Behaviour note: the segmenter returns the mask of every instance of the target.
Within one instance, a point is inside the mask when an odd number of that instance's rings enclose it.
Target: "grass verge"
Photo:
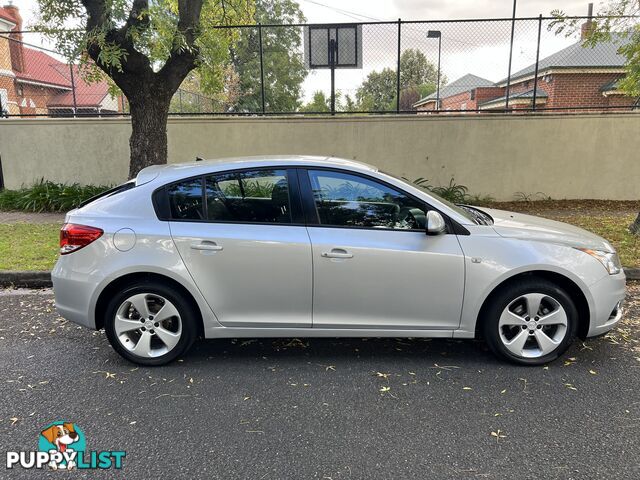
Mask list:
[[[0,224],[0,270],[51,270],[58,256],[60,224],[37,224],[15,223],[13,224]]]

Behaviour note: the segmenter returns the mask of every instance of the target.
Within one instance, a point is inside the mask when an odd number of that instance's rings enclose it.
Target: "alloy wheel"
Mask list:
[[[180,340],[182,333],[182,320],[179,312],[172,302],[159,295],[148,293],[140,293],[127,298],[117,309],[114,323],[115,333],[120,344],[131,353],[140,357],[150,358],[162,356],[173,350]]]
[[[501,314],[498,325],[500,338],[505,348],[518,357],[527,358],[538,358],[550,354],[560,345],[567,335],[568,327],[568,320],[566,311],[560,303],[549,295],[538,293],[528,293],[518,297],[507,305]]]

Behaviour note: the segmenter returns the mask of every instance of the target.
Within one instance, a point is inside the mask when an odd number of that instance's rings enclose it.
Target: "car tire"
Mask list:
[[[577,331],[578,319],[578,311],[570,296],[559,286],[546,280],[533,277],[515,281],[497,291],[484,311],[481,320],[481,329],[483,336],[491,351],[499,357],[521,365],[542,365],[554,360],[564,353],[574,340]]]
[[[198,330],[197,323],[199,318],[190,302],[179,292],[175,289],[157,282],[143,282],[138,284],[127,285],[110,300],[106,308],[104,325],[107,337],[114,350],[127,360],[140,365],[151,366],[160,366],[171,362],[186,352],[197,338]]]

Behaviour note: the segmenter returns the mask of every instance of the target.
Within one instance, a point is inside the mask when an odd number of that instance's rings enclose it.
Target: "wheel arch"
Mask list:
[[[188,289],[179,282],[172,278],[161,274],[149,272],[136,272],[126,274],[116,278],[106,285],[100,293],[96,302],[95,309],[95,321],[97,330],[104,327],[106,307],[110,298],[116,293],[128,285],[132,285],[147,282],[157,282],[169,285],[182,295],[190,304],[197,316],[198,336],[204,336],[204,325],[202,312],[196,300]]]
[[[578,323],[577,336],[582,339],[586,339],[590,325],[590,309],[588,301],[582,289],[570,278],[560,273],[544,270],[536,270],[532,271],[522,272],[505,279],[493,288],[493,289],[485,299],[478,313],[475,328],[475,335],[478,339],[481,334],[481,325],[486,309],[496,295],[504,288],[515,281],[525,278],[537,278],[549,281],[557,285],[566,291],[573,300],[578,311]]]

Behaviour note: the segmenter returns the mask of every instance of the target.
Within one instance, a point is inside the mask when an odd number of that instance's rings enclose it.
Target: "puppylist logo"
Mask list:
[[[62,470],[85,469],[121,469],[126,452],[122,451],[87,451],[84,433],[76,424],[70,422],[58,421],[52,423],[40,432],[38,447],[38,451],[7,451],[6,464],[7,470],[19,467],[26,469],[43,469]]]

